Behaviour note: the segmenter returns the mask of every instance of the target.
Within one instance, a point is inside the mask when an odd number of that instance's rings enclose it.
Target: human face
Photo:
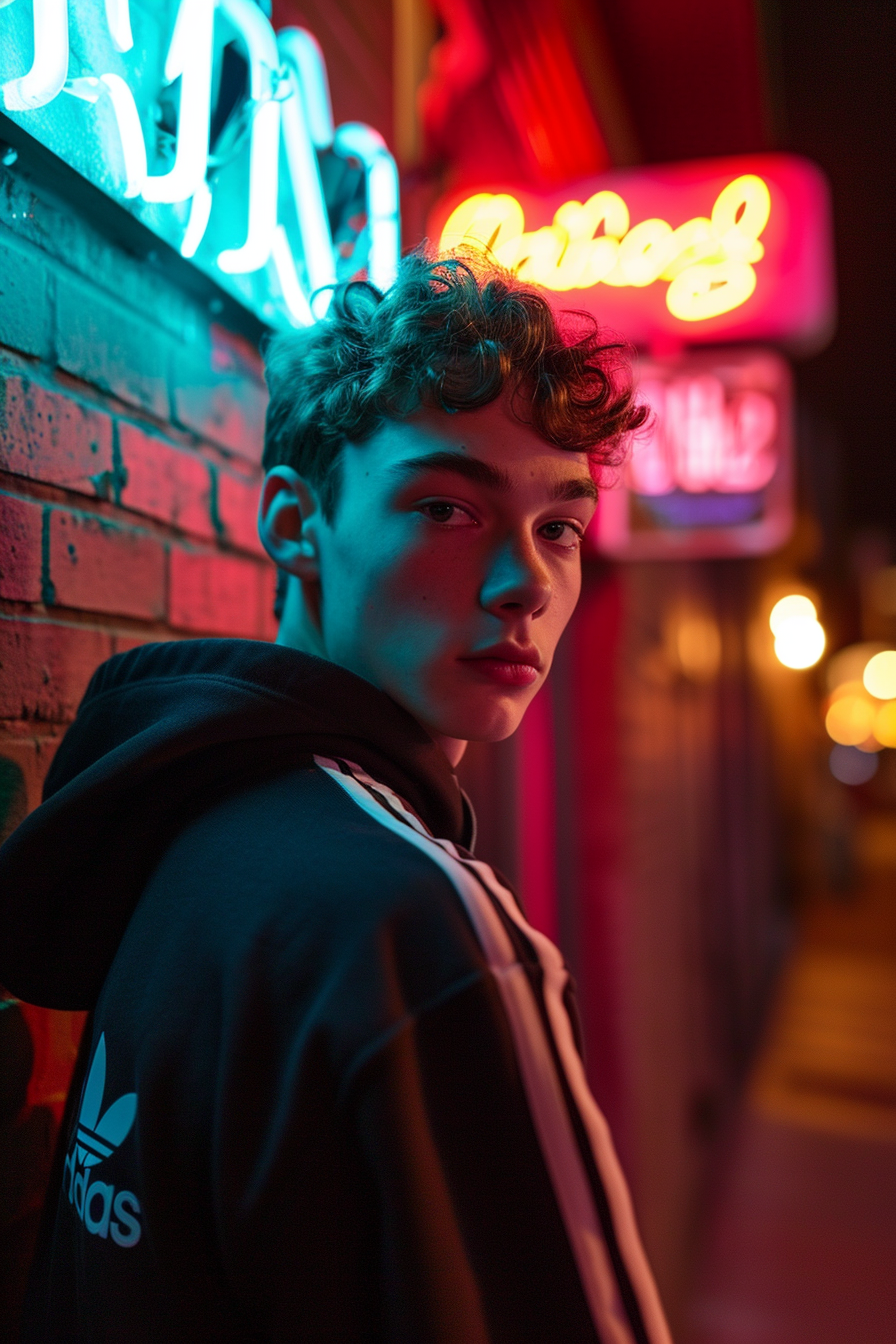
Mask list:
[[[512,733],[549,671],[557,643],[580,592],[580,543],[595,508],[596,494],[586,456],[555,448],[513,417],[502,398],[478,410],[453,414],[425,408],[403,422],[388,421],[370,440],[343,448],[341,489],[334,519],[327,522],[318,514],[314,531],[320,571],[320,636],[325,657],[378,685],[439,739],[499,741]]]

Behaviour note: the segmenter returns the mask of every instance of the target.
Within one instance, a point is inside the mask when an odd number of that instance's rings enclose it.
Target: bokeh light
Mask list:
[[[778,661],[788,668],[803,669],[813,666],[822,656],[825,646],[825,632],[817,618],[816,607],[810,598],[802,594],[788,594],[776,602],[769,616],[769,625],[775,637],[774,650]]]
[[[799,617],[787,621],[782,627],[781,633],[775,637],[774,648],[776,656],[783,665],[793,669],[803,669],[813,666],[821,658],[825,645],[825,633],[818,620]]]
[[[896,748],[896,698],[880,708],[876,714],[873,731],[875,739],[884,747]]]
[[[794,620],[804,620],[817,621],[817,613],[814,603],[805,595],[790,594],[776,602],[769,616],[769,626],[776,637],[781,635],[787,624]]]
[[[881,700],[888,700],[896,698],[896,650],[890,649],[876,654],[868,661],[863,674],[863,682],[866,689],[870,694]]]
[[[876,715],[875,705],[866,697],[853,694],[839,696],[830,706],[825,717],[825,726],[829,736],[838,744],[858,746],[872,736]]]
[[[855,786],[868,782],[876,773],[878,766],[878,757],[874,754],[861,751],[855,746],[837,744],[833,747],[829,759],[829,768],[834,777],[844,784]]]

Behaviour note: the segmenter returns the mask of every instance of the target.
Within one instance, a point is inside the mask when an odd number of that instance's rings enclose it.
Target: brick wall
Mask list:
[[[153,261],[140,261],[109,241],[104,231],[31,183],[18,165],[0,169],[0,840],[39,802],[45,771],[94,669],[106,657],[146,641],[207,635],[270,638],[276,633],[272,612],[274,572],[262,553],[255,529],[265,393],[258,353],[248,341],[215,325],[202,302],[182,292]],[[78,1040],[81,1016],[25,1009],[36,1050],[28,1103],[60,1112]]]

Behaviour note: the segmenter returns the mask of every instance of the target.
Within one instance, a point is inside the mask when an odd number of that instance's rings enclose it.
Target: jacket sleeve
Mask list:
[[[493,977],[480,972],[403,1022],[354,1066],[343,1096],[374,1193],[378,1265],[385,1339],[396,1344],[517,1344],[521,1341],[563,1340],[565,1344],[594,1344],[598,1339],[528,1107],[510,1034]]]

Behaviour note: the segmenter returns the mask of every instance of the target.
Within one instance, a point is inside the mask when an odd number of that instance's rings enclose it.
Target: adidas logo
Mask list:
[[[122,1095],[101,1114],[106,1074],[106,1048],[104,1032],[100,1037],[90,1067],[82,1096],[75,1134],[64,1164],[63,1189],[87,1231],[104,1239],[110,1236],[116,1245],[127,1248],[135,1246],[140,1239],[142,1229],[139,1220],[140,1206],[135,1194],[126,1190],[116,1191],[114,1186],[100,1180],[91,1180],[91,1170],[114,1153],[128,1135],[136,1118],[137,1094],[133,1092]]]

